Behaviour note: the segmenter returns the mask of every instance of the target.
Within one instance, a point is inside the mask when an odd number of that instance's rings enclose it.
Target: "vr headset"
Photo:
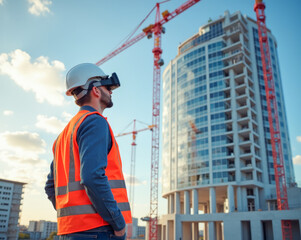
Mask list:
[[[73,94],[73,95],[75,98],[77,100],[81,98],[87,94],[89,90],[91,90],[93,87],[106,86],[109,91],[115,90],[116,88],[120,87],[120,82],[118,77],[116,73],[114,72],[110,78],[109,76],[103,77],[97,77],[89,79],[85,85],[81,87],[83,90],[77,94]]]

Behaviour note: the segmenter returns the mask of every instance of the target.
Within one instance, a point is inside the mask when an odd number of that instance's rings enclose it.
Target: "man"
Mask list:
[[[118,146],[110,126],[102,114],[105,109],[113,106],[111,96],[112,90],[120,86],[117,75],[113,73],[111,77],[105,75],[103,71],[94,64],[84,63],[76,66],[69,71],[66,76],[67,96],[73,95],[80,110],[70,121],[55,141],[53,147],[54,160],[51,164],[49,173],[45,188],[46,193],[57,211],[58,233],[61,239],[125,239],[125,231],[126,223],[131,223],[131,215],[122,169]]]

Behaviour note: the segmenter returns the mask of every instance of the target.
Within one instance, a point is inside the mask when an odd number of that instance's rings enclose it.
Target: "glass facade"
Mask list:
[[[162,125],[163,194],[196,186],[205,187],[218,185],[239,184],[249,184],[252,191],[254,184],[262,189],[263,184],[274,184],[274,173],[269,132],[269,128],[259,44],[256,29],[248,28],[248,24],[253,26],[255,22],[249,22],[241,16],[233,15],[227,23],[222,20],[215,21],[201,28],[200,34],[194,36],[182,44],[179,48],[179,54],[166,68],[163,75],[163,114]],[[275,41],[271,37],[270,41],[272,62],[278,100],[280,122],[284,157],[288,184],[293,180],[293,175],[291,155],[277,53]],[[254,67],[257,68],[258,74],[254,74]]]

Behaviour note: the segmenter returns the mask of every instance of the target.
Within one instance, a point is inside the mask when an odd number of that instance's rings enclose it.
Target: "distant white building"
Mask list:
[[[146,227],[144,226],[138,226],[137,229],[137,239],[145,239],[146,229]]]
[[[39,221],[30,221],[29,224],[28,231],[31,232],[40,232],[41,234],[41,239],[45,239],[53,232],[57,232],[57,224],[58,223],[49,221],[41,220]]]
[[[0,240],[11,240],[18,239],[19,227],[18,229],[19,219],[19,215],[21,210],[20,208],[22,203],[21,203],[23,191],[23,187],[26,183],[19,182],[2,179],[0,179]]]
[[[132,224],[131,225],[127,225],[128,229],[128,234],[126,235],[130,238],[128,239],[144,239],[145,235],[145,227],[143,226],[138,226],[138,218],[134,218],[133,216],[132,220]]]

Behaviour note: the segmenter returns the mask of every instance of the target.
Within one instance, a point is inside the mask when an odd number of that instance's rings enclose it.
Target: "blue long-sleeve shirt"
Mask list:
[[[77,133],[77,142],[79,147],[81,184],[84,185],[87,194],[94,207],[103,219],[110,224],[115,231],[119,231],[125,227],[125,221],[114,199],[105,171],[107,164],[107,156],[112,146],[112,141],[108,124],[105,119],[97,114],[93,114],[88,116],[87,116],[80,126]],[[55,194],[54,187],[53,164],[51,162],[50,171],[45,188],[46,193],[54,206],[55,208]],[[84,106],[79,109],[82,110],[87,110],[93,112],[97,110],[89,106]]]

